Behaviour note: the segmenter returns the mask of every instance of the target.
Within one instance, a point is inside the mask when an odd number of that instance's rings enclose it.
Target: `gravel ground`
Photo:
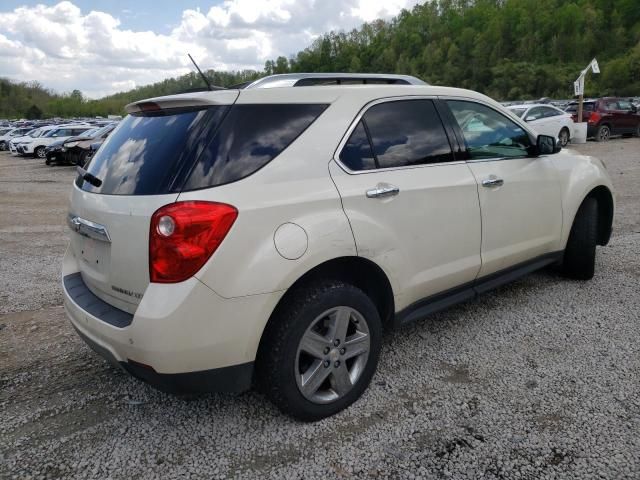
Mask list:
[[[604,145],[592,143],[574,148],[605,160],[616,187],[618,203],[614,236],[609,246],[599,249],[596,278],[589,282],[568,281],[549,271],[541,272],[404,329],[387,334],[379,370],[364,397],[345,412],[316,424],[300,424],[278,413],[261,395],[253,393],[183,398],[162,394],[107,365],[79,340],[64,317],[57,286],[58,266],[66,241],[63,223],[72,168],[44,168],[39,162],[0,155],[0,311],[0,339],[0,478],[267,478],[578,478],[639,479],[640,467],[640,139],[616,139]]]

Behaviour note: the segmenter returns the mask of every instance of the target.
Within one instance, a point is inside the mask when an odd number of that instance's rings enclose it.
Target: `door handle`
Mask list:
[[[394,196],[399,194],[399,188],[393,185],[384,183],[380,183],[374,188],[366,191],[366,198],[376,198]]]
[[[504,184],[504,180],[495,176],[496,175],[490,175],[487,179],[482,180],[482,186],[485,187],[492,187],[501,186]]]

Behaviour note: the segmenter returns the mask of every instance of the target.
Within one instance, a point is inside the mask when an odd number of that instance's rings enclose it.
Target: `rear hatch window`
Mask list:
[[[102,182],[98,188],[79,176],[76,183],[83,191],[113,195],[157,195],[206,188],[233,182],[250,175],[268,163],[285,149],[326,109],[327,105],[311,104],[246,104],[229,106],[217,106],[195,109],[170,109],[137,113],[128,115],[108,138],[87,167],[87,171]]]
[[[578,109],[578,104],[576,103],[574,104],[569,104],[565,111],[569,113],[577,113]],[[584,102],[583,105],[583,110],[586,111],[593,111],[594,109],[594,103],[592,102]]]

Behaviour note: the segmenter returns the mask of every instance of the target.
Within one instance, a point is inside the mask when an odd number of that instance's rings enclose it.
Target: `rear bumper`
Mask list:
[[[588,124],[587,129],[587,137],[590,138],[595,137],[597,133],[598,127],[594,125]]]
[[[132,375],[164,391],[172,392],[241,391],[250,388],[254,362],[263,328],[281,295],[277,293],[229,299],[222,298],[195,278],[176,284],[150,284],[133,314],[118,309],[101,300],[88,289],[77,270],[75,259],[68,249],[63,265],[63,293],[65,310],[74,328],[91,348],[112,363],[121,367]]]
[[[232,392],[243,392],[251,387],[254,363],[250,362],[243,364],[220,368],[194,372],[171,374],[165,374],[159,373],[147,366],[129,361],[118,361],[109,350],[96,343],[73,325],[76,331],[89,347],[112,364],[123,369],[131,375],[160,390],[169,393],[201,393],[217,391]]]

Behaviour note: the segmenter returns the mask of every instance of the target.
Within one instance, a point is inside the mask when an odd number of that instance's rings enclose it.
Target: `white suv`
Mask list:
[[[558,264],[569,278],[588,279],[593,276],[596,244],[605,245],[610,237],[614,206],[611,182],[601,161],[556,148],[554,137],[535,136],[527,124],[484,95],[461,89],[429,86],[412,77],[337,75],[275,75],[239,90],[224,90],[162,97],[130,104],[125,118],[75,180],[70,206],[71,243],[64,259],[62,275],[66,311],[75,329],[96,351],[135,376],[167,391],[242,391],[255,384],[283,411],[302,420],[317,420],[345,408],[362,394],[373,376],[380,352],[383,328],[400,326],[489,290],[547,265]]]
[[[43,135],[21,144],[18,152],[25,155],[32,155],[37,158],[46,158],[46,147],[58,141],[80,135],[89,130],[95,128],[91,125],[73,124],[67,125],[59,125],[52,128],[48,128],[48,131]]]

